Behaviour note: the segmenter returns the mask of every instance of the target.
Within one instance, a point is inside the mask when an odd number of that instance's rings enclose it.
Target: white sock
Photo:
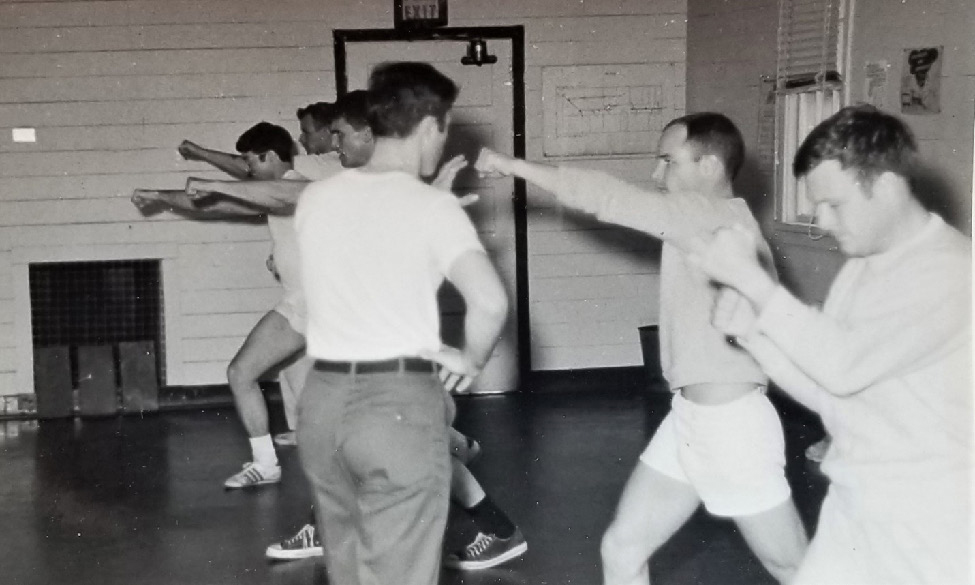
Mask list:
[[[253,437],[249,439],[253,456],[253,461],[260,466],[264,468],[272,468],[278,465],[278,461],[271,435],[267,434],[259,437]]]

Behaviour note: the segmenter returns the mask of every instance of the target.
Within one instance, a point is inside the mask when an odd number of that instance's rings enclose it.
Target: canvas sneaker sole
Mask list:
[[[447,558],[444,563],[446,567],[460,570],[481,570],[494,567],[516,558],[520,556],[526,552],[528,547],[527,542],[522,542],[500,555],[491,559],[487,559],[478,561],[466,561],[458,559]]]

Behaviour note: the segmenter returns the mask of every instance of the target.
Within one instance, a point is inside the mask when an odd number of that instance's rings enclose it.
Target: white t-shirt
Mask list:
[[[308,155],[304,154],[295,156],[293,160],[293,167],[294,171],[310,181],[316,181],[328,178],[344,170],[341,164],[339,155],[334,152],[317,155]]]
[[[421,351],[438,349],[441,343],[437,291],[455,260],[467,251],[484,251],[475,229],[455,197],[402,172],[371,173],[352,168],[328,180],[311,184],[301,196],[295,216],[301,262],[301,272],[308,313],[307,354],[319,359],[344,360],[375,360],[417,355]]]
[[[272,253],[277,273],[284,290],[285,299],[296,298],[300,293],[300,268],[296,235],[294,228],[294,217],[290,215],[280,215],[268,214],[267,220],[272,242]],[[282,178],[288,180],[305,180],[314,181],[328,178],[344,170],[336,153],[330,153],[321,155],[297,155],[293,160],[294,169],[287,172]]]

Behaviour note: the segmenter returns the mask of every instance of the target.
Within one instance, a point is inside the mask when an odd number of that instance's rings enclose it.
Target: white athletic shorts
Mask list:
[[[305,305],[302,293],[299,291],[290,291],[286,289],[285,293],[280,301],[273,309],[287,319],[293,330],[303,335],[305,334],[306,321]]]
[[[691,485],[697,492],[708,511],[716,516],[739,517],[767,511],[786,501],[792,495],[784,473],[785,460],[784,437],[779,416],[760,386],[755,391],[728,403],[717,405],[701,405],[685,399],[679,392],[674,394],[671,411],[662,422],[640,458],[641,462],[674,479]]]

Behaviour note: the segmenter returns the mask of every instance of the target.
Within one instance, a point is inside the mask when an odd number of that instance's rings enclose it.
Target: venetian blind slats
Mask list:
[[[780,87],[810,84],[823,81],[838,71],[838,52],[840,0],[780,0],[778,42],[777,77]]]

